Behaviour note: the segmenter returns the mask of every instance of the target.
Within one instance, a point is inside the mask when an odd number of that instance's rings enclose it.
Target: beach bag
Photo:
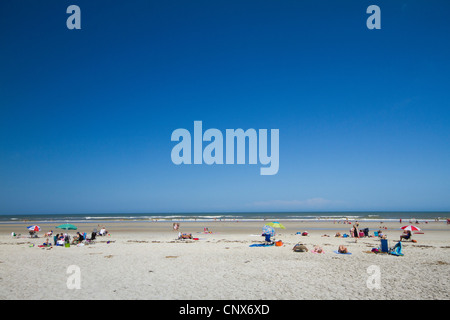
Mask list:
[[[282,246],[283,246],[283,242],[280,240],[278,241],[277,242],[276,240],[275,245],[279,247]]]

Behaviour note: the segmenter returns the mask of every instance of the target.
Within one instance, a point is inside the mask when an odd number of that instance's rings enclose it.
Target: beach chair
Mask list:
[[[31,238],[38,238],[38,236],[36,232],[34,231],[29,231],[30,237]]]
[[[380,242],[381,240],[381,244],[380,251],[383,253],[389,253],[389,251],[388,240],[386,239],[381,239]]]
[[[375,231],[374,234],[375,237],[378,237],[379,236],[377,231]]]
[[[91,235],[91,237],[89,238],[86,237],[85,239],[85,243],[87,244],[91,244],[95,243],[96,236],[96,232],[92,232]]]

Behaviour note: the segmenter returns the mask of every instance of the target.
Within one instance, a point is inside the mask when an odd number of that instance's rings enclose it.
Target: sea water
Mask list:
[[[79,214],[77,213],[71,214],[38,214],[16,215],[0,215],[0,223],[8,223],[39,222],[43,223],[48,222],[87,222],[94,223],[104,221],[110,222],[131,221],[154,221],[152,222],[164,221],[254,221],[334,221],[338,222],[347,220],[352,221],[381,221],[386,222],[403,220],[405,223],[411,221],[436,221],[436,219],[443,221],[450,217],[450,212],[428,212],[424,211],[412,212],[403,212],[388,211],[384,212],[242,212],[220,213],[215,212],[193,213],[104,213]]]

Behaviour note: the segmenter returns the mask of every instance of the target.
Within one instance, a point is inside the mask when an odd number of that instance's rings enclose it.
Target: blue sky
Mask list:
[[[408,210],[450,210],[450,107],[449,98],[450,80],[449,1],[251,1],[247,0],[207,1],[21,1],[3,0],[0,4],[0,214],[57,213],[285,211]],[[260,165],[174,165],[171,160],[171,133],[178,128],[192,129],[195,120],[203,121],[203,129],[280,129],[280,166],[276,176],[260,176]],[[81,31],[66,28],[67,7],[73,3],[81,8]],[[368,30],[366,8],[373,3],[381,7],[381,30]]]

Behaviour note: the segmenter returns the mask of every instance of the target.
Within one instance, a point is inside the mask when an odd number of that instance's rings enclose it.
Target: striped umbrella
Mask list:
[[[26,228],[30,231],[34,231],[37,232],[41,230],[41,229],[40,227],[36,225],[33,225]]]
[[[401,227],[401,229],[405,230],[414,231],[421,231],[421,229],[415,226],[411,225],[409,225]]]

